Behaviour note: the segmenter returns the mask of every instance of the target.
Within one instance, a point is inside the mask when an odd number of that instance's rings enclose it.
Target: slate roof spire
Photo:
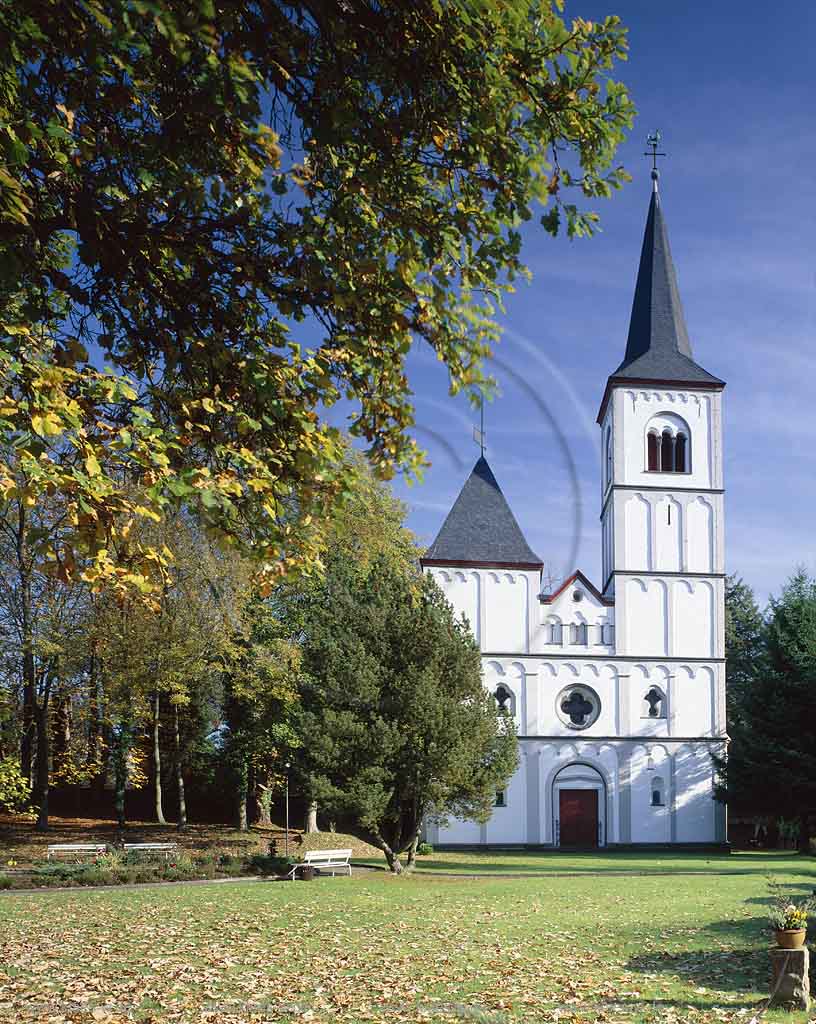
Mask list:
[[[422,558],[422,565],[453,565],[503,567],[520,569],[541,570],[543,563],[529,546],[483,454],[476,463],[435,539]]]
[[[688,334],[658,188],[659,173],[652,170],[652,191],[641,253],[624,359],[609,378],[598,421],[602,418],[611,384],[640,381],[694,387],[724,387],[724,382],[695,363]]]

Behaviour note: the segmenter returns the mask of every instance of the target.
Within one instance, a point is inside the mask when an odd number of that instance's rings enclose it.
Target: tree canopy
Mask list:
[[[546,230],[590,234],[597,218],[584,202],[609,194],[625,177],[612,159],[634,112],[625,88],[610,76],[627,47],[619,20],[563,22],[559,0],[415,0],[382,4],[149,0],[47,0],[2,5],[0,77],[0,431],[21,462],[0,472],[0,493],[33,505],[43,493],[64,495],[67,530],[36,541],[65,575],[81,575],[96,587],[142,585],[162,574],[166,552],[141,542],[132,523],[183,502],[222,534],[252,549],[271,576],[315,562],[326,502],[348,489],[340,434],[325,412],[342,400],[350,410],[350,428],[383,474],[422,462],[409,432],[414,414],[404,361],[412,342],[427,344],[447,367],[452,391],[480,386],[483,360],[497,336],[494,311],[523,270],[519,227],[540,203]]]

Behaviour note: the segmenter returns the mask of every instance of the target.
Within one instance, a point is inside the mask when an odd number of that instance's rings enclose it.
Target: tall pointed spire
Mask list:
[[[542,561],[530,548],[483,454],[478,460],[435,539],[422,558],[422,565],[453,565],[513,567],[521,569],[541,570]]]
[[[694,360],[687,330],[658,189],[659,171],[652,169],[652,191],[641,253],[624,359],[609,378],[599,417],[603,415],[611,385],[639,381],[691,387],[724,387],[724,382],[702,368]]]
[[[658,172],[652,171],[653,185],[633,302],[625,357],[612,376],[619,377],[679,382],[719,382],[694,361],[687,330],[658,189]]]

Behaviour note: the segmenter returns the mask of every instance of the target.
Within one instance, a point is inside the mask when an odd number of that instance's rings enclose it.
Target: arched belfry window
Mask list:
[[[646,471],[663,473],[676,472],[690,472],[690,433],[687,425],[682,418],[672,413],[663,413],[653,417],[647,427],[646,438]]]
[[[651,781],[651,798],[650,802],[652,807],[660,807],[665,806],[664,791],[664,785],[663,780],[659,777],[654,777]]]
[[[612,482],[613,472],[612,443],[611,432],[611,428],[607,428],[606,434],[605,451],[605,458],[606,480],[607,486]]]

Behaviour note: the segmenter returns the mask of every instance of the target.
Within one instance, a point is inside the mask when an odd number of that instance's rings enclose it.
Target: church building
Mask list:
[[[722,753],[726,739],[724,632],[724,560],[721,381],[695,362],[686,329],[655,173],[624,359],[607,380],[600,402],[602,576],[598,586],[577,570],[551,593],[542,592],[542,560],[531,550],[484,456],[480,457],[423,561],[457,612],[466,617],[481,648],[484,684],[515,722],[520,748],[519,766],[485,824],[451,818],[446,826],[427,824],[426,837],[439,846],[613,847],[642,844],[713,845],[726,843],[726,809],[714,800],[711,752]]]

